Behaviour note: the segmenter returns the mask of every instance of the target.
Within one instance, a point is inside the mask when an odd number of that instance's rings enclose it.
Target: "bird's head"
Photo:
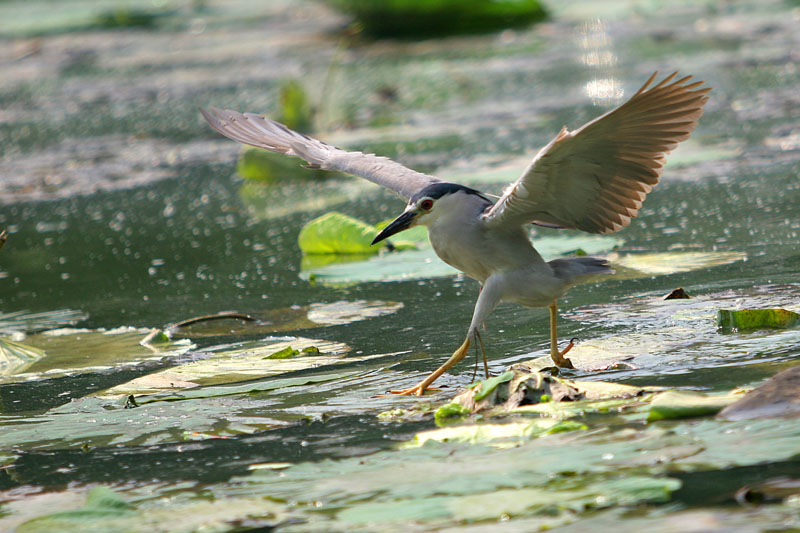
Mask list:
[[[421,224],[426,226],[444,214],[460,211],[459,204],[466,204],[470,196],[479,197],[484,202],[490,202],[478,191],[461,185],[444,182],[437,182],[426,187],[411,197],[403,213],[386,226],[375,238],[372,242],[373,245],[385,239],[402,231]]]

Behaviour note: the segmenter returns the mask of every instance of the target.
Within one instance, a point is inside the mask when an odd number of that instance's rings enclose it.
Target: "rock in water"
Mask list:
[[[759,387],[747,394],[738,401],[723,409],[718,416],[730,420],[737,420],[755,418],[785,416],[800,416],[800,366],[796,366],[779,373]]]

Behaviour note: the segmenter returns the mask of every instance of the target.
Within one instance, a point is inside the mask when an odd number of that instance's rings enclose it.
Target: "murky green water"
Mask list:
[[[343,284],[303,281],[297,235],[303,223],[334,209],[374,223],[393,216],[403,205],[387,193],[356,181],[245,183],[233,175],[238,146],[213,134],[195,110],[206,105],[270,112],[283,79],[299,79],[320,107],[318,135],[338,145],[382,153],[421,170],[497,193],[563,125],[575,128],[631,94],[655,70],[693,74],[714,89],[693,139],[679,148],[636,221],[620,233],[616,259],[664,253],[641,268],[648,274],[626,275],[576,287],[562,301],[561,337],[579,337],[574,378],[718,391],[759,384],[800,357],[798,329],[722,336],[713,327],[716,308],[782,307],[798,311],[800,205],[800,75],[796,60],[800,14],[795,2],[578,4],[553,8],[555,19],[526,31],[415,42],[342,42],[339,16],[313,3],[274,2],[255,8],[243,1],[163,8],[154,28],[110,31],[90,28],[95,3],[1,2],[0,227],[10,232],[0,255],[0,311],[46,313],[20,326],[0,317],[5,334],[46,351],[47,357],[0,380],[3,467],[0,482],[4,529],[49,512],[81,508],[88,490],[103,483],[139,509],[97,526],[115,529],[148,524],[139,514],[163,513],[167,530],[187,530],[212,523],[221,530],[279,524],[298,529],[495,528],[499,519],[516,531],[561,525],[581,529],[611,523],[665,530],[701,521],[715,531],[798,525],[795,499],[755,509],[731,505],[737,488],[781,476],[796,478],[798,439],[792,423],[726,424],[712,420],[647,424],[642,418],[588,417],[588,430],[528,439],[510,450],[457,444],[396,452],[397,444],[435,426],[431,415],[405,422],[379,420],[378,412],[446,399],[473,380],[468,361],[440,380],[448,388],[426,399],[381,397],[383,391],[413,384],[448,357],[464,336],[479,288],[460,276]],[[492,371],[547,354],[547,312],[501,305],[488,321],[485,335]],[[184,330],[169,346],[143,347],[137,342],[148,330],[192,317],[232,310],[256,316],[257,326],[236,321]],[[278,345],[257,343],[269,335],[324,352],[317,359],[265,360]],[[119,385],[139,397],[138,409],[122,409],[106,390]],[[198,398],[164,398],[180,381],[205,386]],[[682,285],[695,299],[665,302],[660,297]],[[231,382],[243,388],[224,394],[212,386]],[[646,451],[664,448],[662,459],[643,460]],[[69,326],[58,338],[40,331]],[[561,235],[539,229],[541,239]]]

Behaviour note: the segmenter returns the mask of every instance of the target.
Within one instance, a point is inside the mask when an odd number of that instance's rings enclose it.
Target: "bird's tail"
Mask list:
[[[571,258],[561,258],[549,261],[548,263],[553,270],[555,276],[563,280],[568,284],[576,283],[580,277],[592,275],[607,274],[612,274],[615,272],[610,266],[606,259],[594,257],[573,257]]]

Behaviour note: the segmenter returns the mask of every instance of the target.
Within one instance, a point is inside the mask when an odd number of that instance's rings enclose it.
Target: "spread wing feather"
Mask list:
[[[699,88],[703,82],[689,83],[691,75],[674,81],[676,72],[650,87],[658,73],[654,73],[638,92],[622,105],[572,132],[565,128],[539,152],[519,179],[508,187],[501,198],[483,217],[487,225],[522,225],[528,223],[542,223],[583,230],[592,233],[611,233],[627,225],[636,216],[646,196],[657,183],[662,172],[666,156],[681,141],[686,139],[695,128],[708,98],[709,88]]]
[[[300,158],[306,161],[311,167],[340,171],[361,177],[392,190],[407,200],[423,188],[440,180],[432,176],[417,172],[387,158],[374,155],[342,150],[292,130],[282,124],[252,113],[240,113],[233,111],[211,108],[199,110],[213,128],[224,136],[245,144],[262,148],[270,151]]]

